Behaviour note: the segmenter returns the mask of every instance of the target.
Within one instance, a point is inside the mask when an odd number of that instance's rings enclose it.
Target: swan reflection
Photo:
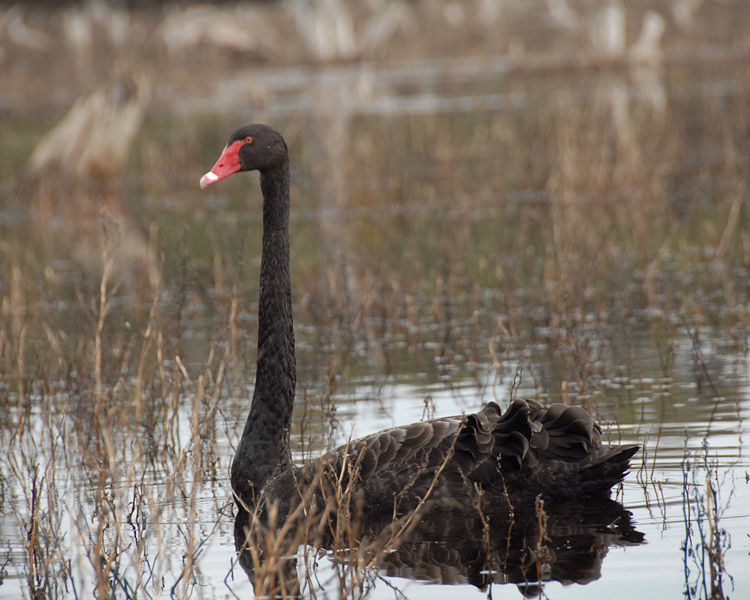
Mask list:
[[[547,582],[584,585],[601,578],[602,564],[610,548],[638,545],[644,542],[644,535],[634,527],[631,514],[620,503],[610,499],[589,503],[575,502],[545,503],[538,499],[534,505],[511,511],[507,505],[460,507],[433,506],[403,535],[399,534],[409,519],[402,518],[394,522],[361,521],[357,540],[347,547],[345,537],[313,545],[302,543],[282,556],[272,556],[268,546],[279,548],[279,538],[271,536],[270,544],[259,543],[250,526],[250,538],[236,531],[239,560],[259,597],[345,597],[366,598],[377,588],[403,586],[399,579],[441,585],[470,584],[483,591],[493,584],[514,583],[525,597],[537,597]]]

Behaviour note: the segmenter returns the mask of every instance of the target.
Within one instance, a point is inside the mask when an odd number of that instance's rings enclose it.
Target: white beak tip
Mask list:
[[[211,171],[209,171],[201,177],[200,182],[200,188],[203,189],[219,180],[219,177]]]

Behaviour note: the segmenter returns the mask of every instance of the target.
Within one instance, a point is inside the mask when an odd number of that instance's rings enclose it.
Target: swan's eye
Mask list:
[[[253,139],[251,136],[246,136],[244,139],[245,143],[248,144],[252,144],[254,140]]]

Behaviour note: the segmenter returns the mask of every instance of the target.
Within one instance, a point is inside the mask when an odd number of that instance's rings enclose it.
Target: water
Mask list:
[[[750,83],[729,42],[707,55],[699,44],[687,60],[593,68],[552,63],[521,68],[505,55],[263,69],[218,74],[212,84],[223,92],[179,96],[164,81],[120,175],[81,184],[63,177],[39,183],[20,176],[34,136],[52,116],[16,118],[1,124],[12,151],[2,157],[2,279],[0,283],[0,436],[7,451],[0,459],[0,598],[30,597],[30,586],[49,597],[103,597],[249,597],[253,588],[235,560],[228,467],[248,409],[254,370],[260,235],[259,194],[255,176],[237,176],[202,193],[196,185],[234,127],[249,120],[270,122],[286,134],[293,170],[292,259],[299,379],[292,443],[298,459],[385,427],[440,415],[474,411],[490,399],[505,405],[514,396],[582,404],[597,417],[609,439],[645,445],[618,495],[646,543],[605,546],[599,570],[587,585],[552,581],[524,593],[549,597],[711,597],[711,564],[719,568],[724,596],[741,598],[750,587],[750,534],[748,328],[747,107]],[[411,570],[411,577],[373,568],[362,573],[368,598],[487,597],[457,569]],[[313,574],[332,598],[341,593],[334,565],[324,556]],[[246,95],[259,85],[271,99],[248,115]],[[493,597],[522,595],[514,584],[492,584]]]

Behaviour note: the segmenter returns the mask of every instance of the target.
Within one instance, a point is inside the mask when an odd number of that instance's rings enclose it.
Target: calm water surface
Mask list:
[[[8,202],[2,216],[6,281],[3,285],[3,428],[1,546],[2,598],[29,596],[24,580],[31,571],[52,596],[86,596],[97,582],[92,556],[109,560],[108,572],[122,598],[139,586],[155,597],[249,597],[253,589],[234,559],[228,467],[248,406],[253,376],[260,232],[257,182],[247,176],[200,194],[196,180],[212,164],[228,130],[249,119],[274,123],[286,134],[293,160],[293,270],[300,376],[293,442],[299,457],[397,423],[474,410],[490,399],[506,404],[512,395],[583,404],[597,416],[610,439],[645,444],[619,494],[646,543],[608,549],[599,576],[587,585],[545,582],[542,598],[710,597],[707,512],[714,498],[724,595],[739,598],[750,591],[748,288],[750,233],[746,208],[750,85],[746,70],[677,68],[634,73],[510,77],[491,60],[482,72],[449,63],[443,89],[420,68],[408,85],[400,71],[373,73],[374,91],[355,105],[300,118],[306,99],[296,90],[252,117],[231,102],[221,116],[171,117],[146,129],[137,142],[131,173],[119,188],[96,191],[60,208],[54,190],[20,191],[36,196],[25,206]],[[368,598],[486,597],[489,592],[466,584],[436,585],[371,571]],[[109,232],[113,265],[108,281],[111,300],[97,348],[102,253],[101,218],[87,208],[103,202],[119,225]],[[335,68],[317,93],[343,97],[362,75]],[[260,74],[287,91],[305,83],[304,72]],[[322,559],[316,576],[331,598],[337,596],[335,580]],[[517,586],[494,584],[492,597],[520,597]],[[46,539],[32,561],[28,540],[32,534]],[[157,160],[169,146],[178,147],[168,169]],[[147,278],[155,264],[163,274],[159,284]]]

